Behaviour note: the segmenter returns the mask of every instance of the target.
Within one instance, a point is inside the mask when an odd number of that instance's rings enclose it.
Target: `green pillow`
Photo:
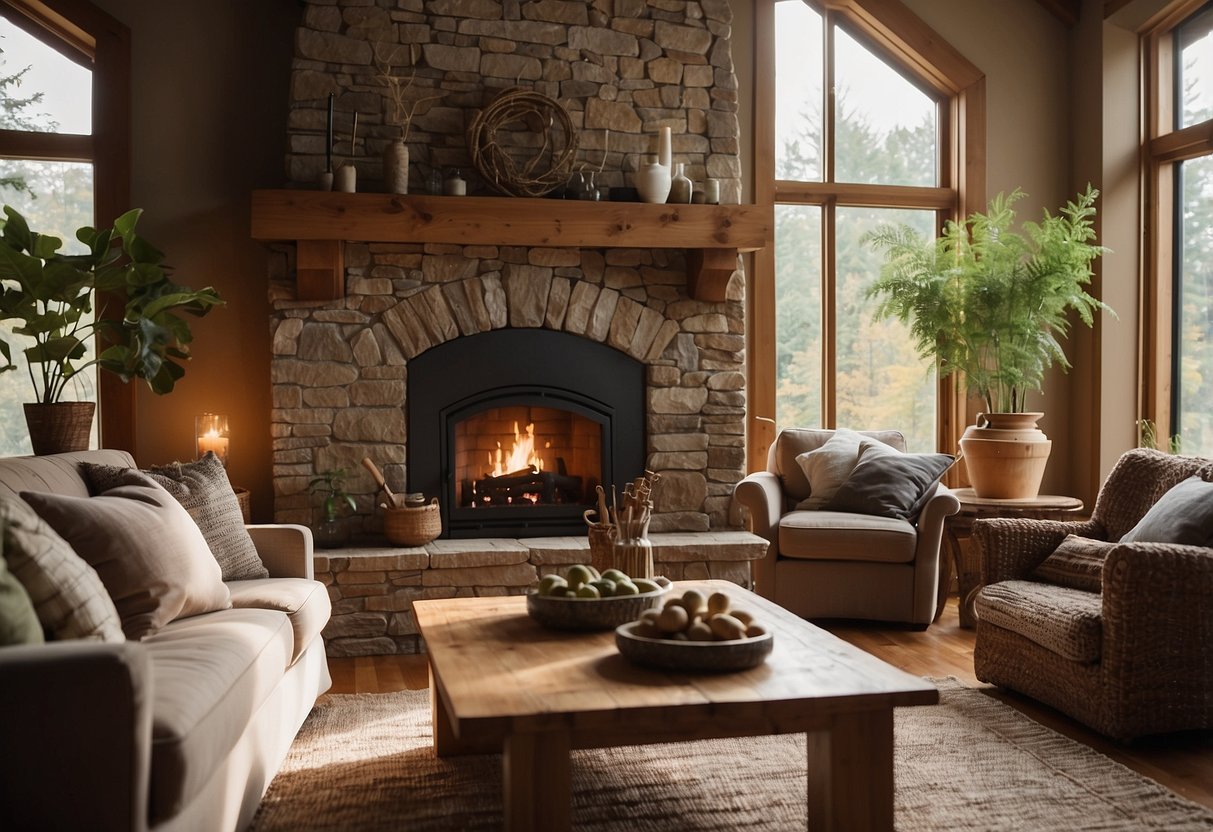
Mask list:
[[[44,637],[42,629],[30,596],[21,584],[8,568],[5,559],[0,555],[0,646],[43,643]]]

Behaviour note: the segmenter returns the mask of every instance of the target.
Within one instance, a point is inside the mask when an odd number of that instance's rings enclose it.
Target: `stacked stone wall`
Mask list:
[[[736,274],[723,303],[690,299],[681,250],[532,248],[503,245],[407,245],[356,241],[345,245],[346,297],[325,303],[295,301],[291,251],[283,248],[271,271],[275,520],[309,524],[315,507],[307,485],[321,471],[342,467],[351,473],[346,485],[359,504],[353,532],[367,537],[380,531],[373,484],[358,464],[367,455],[380,464],[396,490],[407,485],[407,376],[409,359],[447,340],[503,327],[542,327],[609,344],[646,364],[646,465],[664,478],[651,531],[697,531],[725,527],[731,487],[744,475],[744,281]],[[654,152],[657,128],[673,127],[675,155],[693,179],[720,178],[724,201],[736,201],[740,192],[736,84],[729,47],[731,13],[725,0],[335,0],[309,0],[299,27],[292,80],[287,169],[293,185],[311,188],[324,163],[324,127],[329,92],[337,95],[337,162],[348,156],[349,118],[359,112],[359,190],[381,190],[379,150],[398,134],[380,77],[385,67],[411,80],[410,97],[441,96],[418,107],[408,138],[415,191],[432,166],[462,169],[473,192],[487,192],[472,174],[464,132],[476,112],[501,89],[521,84],[557,99],[567,109],[580,135],[579,164],[603,172],[599,184],[623,186],[643,154]],[[512,209],[508,197],[501,197],[504,215]]]

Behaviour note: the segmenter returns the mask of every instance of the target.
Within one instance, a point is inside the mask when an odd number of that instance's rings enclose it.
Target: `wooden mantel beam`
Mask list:
[[[683,248],[688,250],[688,287],[695,298],[722,301],[728,280],[736,267],[737,252],[753,251],[768,246],[773,238],[773,207],[768,205],[664,205],[492,197],[448,197],[421,195],[354,194],[297,190],[265,190],[252,193],[252,236],[261,241],[292,240],[300,244],[298,281],[301,299],[334,299],[343,295],[340,248],[343,241],[501,245],[592,248]]]

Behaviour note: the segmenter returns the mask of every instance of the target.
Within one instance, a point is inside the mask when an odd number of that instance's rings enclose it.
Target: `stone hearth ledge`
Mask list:
[[[355,656],[422,653],[424,649],[413,619],[412,602],[419,599],[525,594],[543,574],[564,573],[570,565],[589,562],[588,538],[567,536],[523,539],[496,538],[434,541],[422,547],[360,546],[317,551],[314,557],[315,578],[328,586],[334,612],[323,633],[329,656]],[[651,535],[656,573],[674,580],[721,578],[751,588],[751,562],[765,556],[768,541],[745,531],[719,531],[699,533],[660,533]]]

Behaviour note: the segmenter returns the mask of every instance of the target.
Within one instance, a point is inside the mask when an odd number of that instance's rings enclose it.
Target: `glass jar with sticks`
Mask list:
[[[585,511],[591,551],[591,564],[600,571],[612,568],[620,570],[630,577],[654,578],[654,569],[651,544],[648,538],[648,529],[652,514],[655,489],[660,477],[656,472],[646,471],[644,475],[624,485],[621,503],[615,486],[611,486],[610,505],[602,485],[597,488],[597,508]],[[597,516],[596,522],[590,519],[593,514]]]

